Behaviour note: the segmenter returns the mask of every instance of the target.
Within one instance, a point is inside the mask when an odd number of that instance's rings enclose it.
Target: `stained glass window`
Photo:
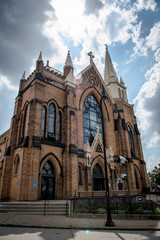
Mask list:
[[[43,106],[42,114],[42,118],[41,129],[41,137],[45,137],[45,133],[46,121],[46,108],[47,107]]]
[[[50,104],[49,108],[48,123],[48,136],[52,138],[55,138],[55,106],[52,104]]]
[[[133,157],[135,155],[134,144],[133,137],[131,129],[129,125],[127,125],[128,134],[129,138],[129,142],[130,146],[131,154]]]
[[[57,140],[60,141],[61,141],[61,127],[62,115],[60,111],[58,113],[57,126]]]
[[[87,143],[87,140],[90,144],[91,145],[95,136],[97,131],[96,127],[98,124],[99,128],[99,131],[102,138],[102,129],[101,112],[100,106],[99,104],[93,95],[92,93],[85,98],[83,108],[83,125],[84,139],[84,143]]]

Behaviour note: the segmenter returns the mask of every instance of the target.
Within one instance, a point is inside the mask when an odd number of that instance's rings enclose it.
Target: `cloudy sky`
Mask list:
[[[130,103],[134,103],[135,112],[141,133],[144,155],[148,170],[152,169],[160,160],[160,0],[45,0],[0,0],[0,114],[0,135],[10,127],[10,120],[13,115],[14,101],[18,92],[19,80],[25,70],[27,78],[35,67],[36,59],[42,50],[44,63],[49,60],[51,65],[62,72],[68,49],[70,50],[76,74],[89,64],[88,52],[92,51],[95,56],[94,61],[103,77],[104,68],[105,44],[108,44],[110,54],[117,72],[118,77],[122,77],[127,87],[128,97]]]

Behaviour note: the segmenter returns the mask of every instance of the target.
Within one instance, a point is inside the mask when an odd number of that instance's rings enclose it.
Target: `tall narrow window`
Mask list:
[[[123,102],[125,100],[124,91],[122,89],[122,94]]]
[[[23,123],[23,125],[22,138],[25,136],[26,122],[27,114],[28,105],[25,110],[24,118]]]
[[[135,156],[134,144],[133,137],[131,129],[129,125],[127,125],[128,134],[129,138],[130,149],[132,157],[133,156]]]
[[[79,185],[84,185],[82,184],[81,171],[81,166],[79,164],[78,169],[78,179]]]
[[[120,99],[121,97],[121,93],[120,88],[118,88],[119,96]]]
[[[55,140],[55,106],[52,104],[50,104],[49,108],[48,123],[48,135],[50,138],[54,138]]]
[[[84,139],[84,143],[87,143],[87,140],[90,144],[91,145],[95,136],[97,131],[96,127],[98,124],[99,128],[99,131],[101,135],[102,138],[102,125],[101,114],[101,110],[99,104],[93,95],[92,93],[85,98],[83,108],[83,123]]]
[[[62,115],[60,111],[58,113],[57,126],[57,140],[60,141],[61,141],[61,129]]]
[[[19,160],[19,155],[17,155],[15,161],[15,174],[16,176],[18,172]]]
[[[18,143],[20,143],[22,135],[22,132],[23,128],[22,130],[23,120],[23,113],[21,116],[19,128],[19,132]]]
[[[46,108],[44,105],[42,111],[42,116],[41,129],[41,137],[45,137],[46,121]]]

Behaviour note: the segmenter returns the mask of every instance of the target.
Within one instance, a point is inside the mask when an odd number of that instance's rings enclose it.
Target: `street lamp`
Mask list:
[[[104,225],[109,226],[113,226],[115,225],[112,220],[110,204],[110,200],[109,187],[108,174],[107,167],[106,154],[105,137],[104,120],[102,112],[102,100],[103,102],[108,98],[105,91],[104,87],[103,85],[101,99],[100,99],[101,115],[102,125],[103,141],[104,158],[105,175],[106,194],[106,203],[107,217],[106,224]]]

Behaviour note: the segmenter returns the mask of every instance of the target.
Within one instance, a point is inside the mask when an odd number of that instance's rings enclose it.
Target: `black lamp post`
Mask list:
[[[105,137],[104,120],[102,112],[102,101],[104,101],[108,98],[105,91],[104,87],[103,85],[102,93],[100,101],[101,113],[102,126],[103,140],[104,159],[105,175],[106,195],[106,203],[107,217],[106,224],[104,225],[109,226],[115,226],[115,225],[112,220],[110,204],[110,200],[109,187],[108,174],[107,167],[106,154]]]

